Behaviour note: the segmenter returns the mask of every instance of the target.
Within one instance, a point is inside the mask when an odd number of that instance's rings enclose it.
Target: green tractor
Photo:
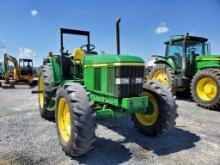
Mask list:
[[[103,54],[98,54],[95,50],[95,46],[90,43],[90,31],[85,31],[61,28],[61,55],[54,55],[51,53],[44,60],[39,79],[37,91],[33,91],[33,93],[38,93],[39,103],[41,116],[45,118],[55,118],[58,136],[62,148],[66,154],[72,157],[82,155],[86,153],[92,148],[95,141],[96,118],[109,118],[120,117],[126,115],[130,115],[137,130],[144,134],[154,136],[162,134],[174,127],[176,115],[176,105],[172,93],[165,87],[155,81],[151,81],[143,82],[144,72],[144,62],[140,57],[125,55],[120,55],[119,40],[119,24],[120,20],[118,20],[116,25],[117,33],[117,42],[118,50],[117,55]],[[64,51],[64,35],[68,34],[85,36],[87,43],[79,48],[75,48],[71,55],[68,51]]]
[[[171,39],[166,42],[166,49],[165,56],[160,56],[154,55],[155,60],[154,65],[149,74],[149,79],[156,80],[165,85],[175,94],[177,92],[181,92],[185,90],[190,89],[193,98],[197,104],[203,107],[210,109],[219,109],[220,105],[220,55],[210,55],[210,45],[207,38],[191,36],[187,33],[186,35],[179,35],[171,37]]]

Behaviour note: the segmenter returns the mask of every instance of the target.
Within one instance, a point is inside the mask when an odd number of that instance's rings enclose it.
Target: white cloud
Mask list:
[[[6,43],[5,39],[0,39],[0,49],[3,50],[1,49],[6,49],[6,46],[5,41]]]
[[[33,10],[30,11],[30,12],[32,16],[36,16],[38,13],[38,11],[33,9]]]
[[[155,33],[158,34],[166,33],[170,30],[166,25],[164,21],[163,23],[162,23],[155,29]]]
[[[27,48],[19,48],[19,58],[25,58],[32,59],[36,56],[35,51],[34,53],[31,49]]]

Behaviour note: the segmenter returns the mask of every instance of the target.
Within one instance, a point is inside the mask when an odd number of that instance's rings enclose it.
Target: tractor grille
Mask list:
[[[116,84],[115,87],[115,96],[118,97],[122,98],[123,97],[130,97],[139,95],[142,91],[142,87],[143,83],[136,83],[136,78],[142,78],[143,80],[144,74],[144,66],[120,66],[115,68],[115,78],[129,78],[129,84]]]
[[[114,69],[115,68],[112,67],[108,68],[107,73],[107,79],[108,77],[107,86],[107,92],[109,93],[113,93],[114,91],[114,86],[115,80],[113,76],[114,76]]]
[[[100,91],[101,89],[101,68],[95,68],[94,71],[94,83],[95,81],[94,85],[94,89]]]

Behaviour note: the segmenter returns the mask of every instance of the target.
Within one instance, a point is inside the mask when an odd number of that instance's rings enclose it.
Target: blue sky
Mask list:
[[[209,38],[212,46],[212,54],[220,54],[220,0],[129,0],[113,0],[109,1],[99,0],[86,0],[82,1],[70,0],[11,0],[1,0],[0,5],[0,53],[2,54],[4,47],[9,54],[18,58],[20,56],[33,56],[36,65],[40,65],[42,61],[43,57],[47,56],[49,50],[59,54],[60,47],[59,28],[64,27],[86,30],[90,30],[92,43],[96,45],[96,50],[99,51],[103,50],[107,53],[115,53],[115,22],[118,17],[122,17],[121,28],[121,53],[140,56],[147,61],[152,54],[164,55],[164,46],[163,42],[168,39],[172,35],[189,33]],[[83,38],[76,37],[74,38],[67,37],[69,51],[85,43]]]

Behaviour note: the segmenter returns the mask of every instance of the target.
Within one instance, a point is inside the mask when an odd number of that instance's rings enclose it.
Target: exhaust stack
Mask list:
[[[117,51],[117,55],[120,55],[120,24],[121,18],[119,18],[116,23],[116,45]]]

